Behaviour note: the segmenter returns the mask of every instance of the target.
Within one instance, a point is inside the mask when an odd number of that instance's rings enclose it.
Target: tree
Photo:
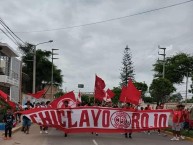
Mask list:
[[[169,97],[168,96],[173,92],[176,90],[173,86],[173,85],[168,79],[162,78],[157,78],[156,80],[155,78],[150,86],[149,91],[151,95],[157,103],[157,104],[164,103],[166,102]]]
[[[55,94],[54,95],[55,98],[58,98],[64,95],[65,93],[61,90]]]
[[[147,91],[148,87],[146,83],[145,82],[141,83],[143,82],[134,82],[135,87],[139,90],[141,90],[141,96],[144,100],[145,94]]]
[[[169,101],[172,102],[180,102],[183,98],[181,94],[179,93],[175,93],[177,94],[173,94],[169,97]]]
[[[193,72],[193,56],[191,56],[188,54],[183,53],[179,53],[171,57],[167,57],[166,59],[165,66],[165,78],[169,80],[173,84],[179,84],[183,82],[184,77],[189,77]],[[156,64],[154,64],[155,77],[162,77],[163,67],[161,62],[159,61],[157,61]]]
[[[192,84],[190,86],[190,90],[188,90],[190,94],[191,92],[193,95],[193,76],[191,76],[192,78],[191,77]],[[192,73],[192,75],[193,75],[193,74]]]
[[[123,87],[121,86],[126,86],[128,84],[128,80],[129,78],[134,79],[134,74],[133,63],[131,59],[132,59],[131,53],[130,51],[130,47],[129,49],[127,45],[124,51],[123,59],[122,64],[123,65],[121,71],[120,75],[121,75],[120,79],[121,78],[120,86]]]
[[[51,58],[51,51],[44,51],[40,49],[36,50],[36,87],[36,91],[42,89],[42,81],[46,81],[49,85],[51,81],[51,73],[52,63],[49,59]],[[28,79],[27,85],[23,84],[22,85],[22,91],[27,93],[32,91],[33,72],[33,49],[34,45],[27,43],[23,46],[20,46],[19,48],[23,54],[22,59],[23,64],[22,65],[22,71],[23,73],[28,75],[29,81]],[[61,70],[59,69],[54,65],[54,72],[53,70],[54,81],[53,81],[56,86],[61,86],[63,81],[62,75],[61,74]],[[21,81],[24,82],[23,80]],[[23,77],[21,78],[23,79]]]
[[[121,88],[117,87],[114,87],[112,91],[113,91],[115,95],[112,99],[113,104],[118,104],[120,95],[121,93]]]
[[[150,97],[143,97],[143,101],[146,103],[153,103],[154,102],[154,98]]]
[[[94,96],[87,95],[83,94],[81,97],[82,103],[82,105],[84,105],[88,104],[90,106],[94,104]]]

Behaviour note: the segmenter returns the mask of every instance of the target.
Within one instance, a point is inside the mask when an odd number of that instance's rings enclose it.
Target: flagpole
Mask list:
[[[94,85],[94,94],[93,92],[94,96],[94,104],[95,106],[95,83]],[[96,72],[95,74],[95,82],[96,84]]]
[[[76,98],[76,108],[77,106],[77,102],[78,98]]]

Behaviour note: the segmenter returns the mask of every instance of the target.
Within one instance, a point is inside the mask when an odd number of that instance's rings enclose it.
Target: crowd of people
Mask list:
[[[47,108],[52,107],[49,105],[51,101],[43,102],[39,102],[35,104],[32,104],[29,100],[25,103],[25,107],[23,109],[19,101],[14,114],[10,108],[7,109],[7,113],[4,116],[3,120],[5,123],[5,135],[4,139],[11,139],[12,134],[12,130],[14,122],[15,119],[16,121],[17,122],[21,122],[22,119],[22,131],[27,134],[29,134],[29,132],[31,124],[31,120],[24,115],[22,117],[21,111],[24,110],[28,110],[34,108]],[[181,135],[181,131],[184,129],[188,129],[193,128],[193,105],[191,108],[187,109],[184,105],[180,104],[175,107],[177,108],[173,110],[172,115],[172,124],[173,136],[172,141],[176,140],[177,141],[184,138],[185,137]],[[132,104],[128,103],[126,103],[121,106],[115,105],[110,102],[105,102],[100,104],[98,103],[94,104],[96,105],[87,104],[83,102],[77,105],[80,107],[89,106],[93,106],[110,107],[117,108],[121,107],[128,110],[133,111],[141,110],[164,109],[164,104],[162,104],[158,105],[154,108],[148,104],[148,105],[144,107],[137,105],[136,106]],[[44,133],[48,135],[48,126],[44,126],[40,125],[40,134]],[[132,138],[132,131],[124,133],[126,139],[127,138]],[[70,108],[69,104],[68,106],[69,102],[64,100],[62,108]],[[151,134],[150,130],[148,130],[144,133]],[[157,130],[158,134],[159,136],[160,134],[160,129]],[[67,137],[67,133],[64,133],[64,136]],[[98,132],[94,134],[98,135]]]

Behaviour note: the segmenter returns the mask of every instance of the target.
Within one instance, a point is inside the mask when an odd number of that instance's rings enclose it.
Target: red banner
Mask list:
[[[45,108],[39,108],[23,111],[23,114],[32,120],[32,122],[36,123],[40,125],[44,125],[57,128],[67,133],[89,132],[93,132],[112,133],[122,132],[122,133],[131,131],[133,132],[146,130],[168,128],[168,122],[171,110],[159,110],[137,111],[130,111],[127,109],[116,108],[94,107],[79,107],[77,108],[61,109]]]

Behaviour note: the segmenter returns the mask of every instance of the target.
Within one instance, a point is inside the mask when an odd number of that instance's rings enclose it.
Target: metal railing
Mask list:
[[[18,80],[19,78],[19,74],[5,67],[0,67],[0,75],[5,75],[9,77],[10,78]]]

